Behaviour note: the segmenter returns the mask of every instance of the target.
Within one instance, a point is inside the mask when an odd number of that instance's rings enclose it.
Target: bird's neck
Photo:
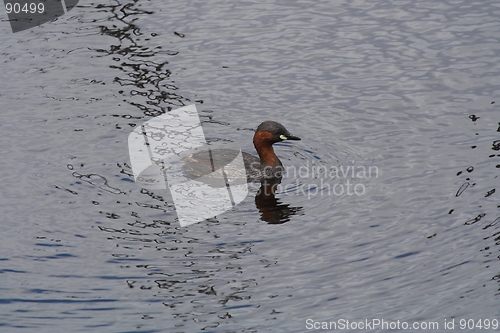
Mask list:
[[[267,166],[271,166],[273,167],[282,165],[280,161],[276,155],[272,146],[273,145],[268,145],[266,146],[260,146],[257,150],[257,151],[262,163],[263,164]]]
[[[254,137],[253,142],[256,149],[260,158],[262,164],[269,166],[277,166],[281,165],[281,163],[274,151],[272,144],[272,139],[273,135],[269,132],[261,131],[263,132],[257,132]]]

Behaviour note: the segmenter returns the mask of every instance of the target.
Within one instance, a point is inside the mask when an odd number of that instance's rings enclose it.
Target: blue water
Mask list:
[[[1,148],[0,331],[11,332],[309,332],[307,322],[383,320],[387,322],[439,323],[434,331],[460,331],[460,319],[500,320],[498,301],[500,287],[498,201],[500,97],[500,4],[494,1],[368,1],[262,2],[196,1],[121,1],[81,2],[77,7],[55,21],[13,35],[5,14],[1,20],[0,129],[2,133]],[[303,141],[280,144],[275,149],[284,164],[304,173],[286,178],[271,212],[274,222],[256,206],[255,191],[232,210],[198,224],[180,227],[169,191],[140,189],[133,181],[127,144],[128,135],[139,124],[163,113],[196,102],[208,140],[233,142],[253,154],[252,131],[264,120],[278,120]],[[313,167],[372,169],[370,177],[314,175]],[[365,191],[360,195],[327,191],[336,184],[345,186],[347,180]],[[366,331],[417,332],[422,328],[389,330],[378,326]],[[456,328],[445,330],[445,323],[454,322]],[[496,331],[477,327],[468,331]]]

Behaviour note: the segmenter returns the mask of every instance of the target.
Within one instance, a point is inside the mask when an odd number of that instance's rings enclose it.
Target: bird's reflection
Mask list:
[[[290,207],[290,204],[283,204],[276,196],[276,191],[280,181],[266,181],[261,183],[261,187],[255,197],[255,204],[261,215],[261,220],[269,223],[270,224],[281,224],[290,221],[291,217],[303,211],[303,207]]]

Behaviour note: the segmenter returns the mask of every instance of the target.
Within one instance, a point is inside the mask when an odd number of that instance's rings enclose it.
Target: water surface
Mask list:
[[[498,218],[497,188],[499,167],[500,5],[493,1],[327,1],[283,3],[211,1],[168,2],[120,1],[92,3],[85,0],[65,16],[36,28],[13,34],[5,16],[1,23],[2,37],[0,99],[2,142],[2,230],[0,244],[1,299],[0,325],[3,331],[50,332],[306,332],[306,319],[317,321],[381,319],[388,321],[437,322],[444,331],[444,321],[466,319],[499,319]],[[202,223],[180,228],[169,192],[140,189],[132,180],[126,137],[140,123],[172,109],[197,102],[206,135],[211,142],[233,142],[252,154],[252,131],[265,119],[280,121],[303,141],[277,145],[276,150],[284,164],[307,173],[286,178],[276,200],[279,223],[270,223],[257,207],[254,191],[235,209]],[[314,174],[313,167],[376,168],[371,176],[334,177]],[[328,187],[348,181],[365,189],[363,195],[328,193]]]

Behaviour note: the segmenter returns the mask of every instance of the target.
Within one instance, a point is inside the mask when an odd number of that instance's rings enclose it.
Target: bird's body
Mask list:
[[[183,167],[184,172],[189,178],[193,179],[209,175],[223,168],[228,180],[233,179],[245,180],[247,182],[280,181],[283,174],[283,164],[276,155],[272,146],[274,143],[286,140],[301,140],[298,137],[291,135],[285,127],[279,123],[272,121],[265,121],[259,125],[254,135],[253,142],[259,157],[243,152],[242,153],[243,162],[245,168],[232,167],[231,161],[234,161],[240,152],[239,150],[225,149],[219,149],[200,151],[186,158]]]

